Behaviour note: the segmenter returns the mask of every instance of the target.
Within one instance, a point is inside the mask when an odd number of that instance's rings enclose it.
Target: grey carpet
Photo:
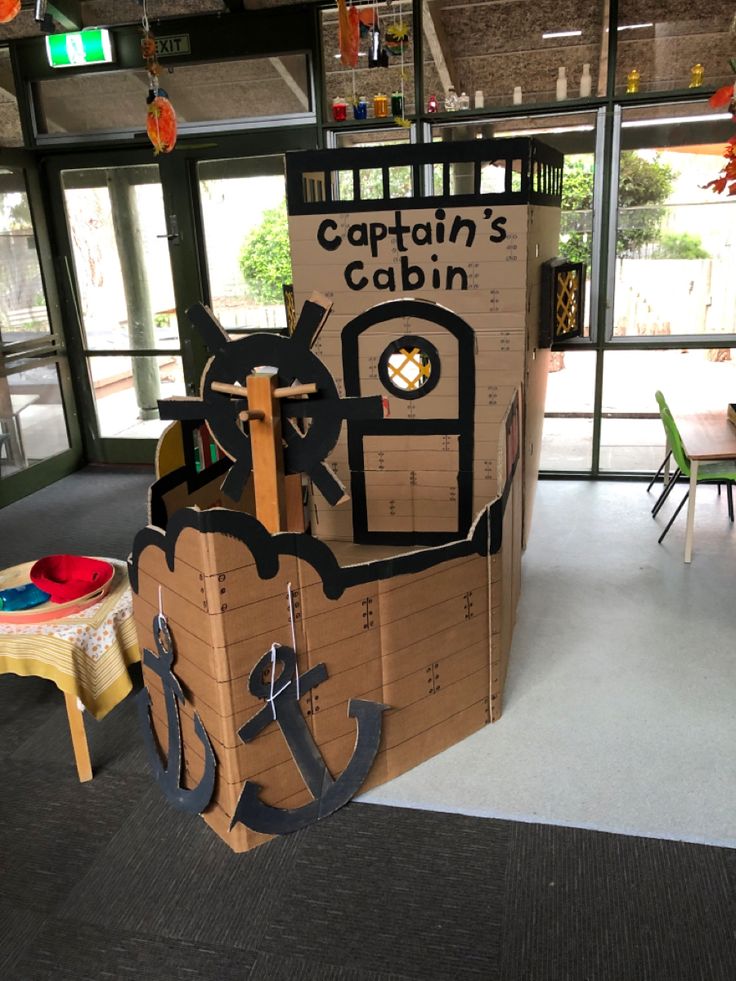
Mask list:
[[[80,786],[74,768],[61,696],[46,682],[0,675],[0,979],[11,981],[133,979],[140,981],[380,981],[418,979],[478,979],[493,981],[731,981],[735,963],[736,850],[510,821],[354,803],[312,828],[236,857],[200,820],[170,810],[146,772],[132,704],[127,700],[102,722],[87,721],[96,779]],[[16,561],[54,541],[65,548],[124,557],[142,519],[141,475],[86,473],[0,512],[0,541],[9,541]]]
[[[152,480],[153,470],[148,468],[88,467],[0,510],[0,567],[6,567],[37,558],[41,555],[67,552],[100,555],[121,559],[128,558],[135,532],[147,523],[147,491]]]

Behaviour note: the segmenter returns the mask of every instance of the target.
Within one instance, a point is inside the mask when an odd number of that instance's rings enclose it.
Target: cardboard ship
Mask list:
[[[202,813],[205,821],[237,852],[326,816],[358,792],[393,778],[499,717],[538,465],[549,347],[541,266],[557,254],[563,158],[535,140],[508,139],[288,154],[287,189],[295,313],[289,337],[264,332],[231,340],[205,306],[188,312],[213,355],[203,374],[199,397],[162,401],[162,417],[177,420],[161,438],[150,500],[150,524],[136,536],[129,566],[140,645],[146,648],[141,713],[155,774],[174,805]]]

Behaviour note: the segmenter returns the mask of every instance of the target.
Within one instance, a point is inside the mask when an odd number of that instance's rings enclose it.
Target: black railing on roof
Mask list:
[[[293,152],[286,155],[288,211],[293,215],[370,211],[393,207],[405,209],[450,205],[463,206],[485,204],[537,204],[557,206],[561,205],[563,157],[558,151],[535,138],[513,138],[397,145]],[[503,190],[482,191],[482,171],[489,163],[503,169]],[[402,186],[402,194],[391,195],[391,170],[406,167],[411,175],[410,187]],[[372,186],[370,197],[361,197],[361,172],[381,171],[379,186]]]

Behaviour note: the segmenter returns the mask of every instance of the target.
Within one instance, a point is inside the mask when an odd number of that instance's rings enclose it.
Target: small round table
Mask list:
[[[35,623],[9,623],[0,615],[0,673],[42,677],[51,681],[64,693],[75,760],[80,781],[92,779],[92,771],[82,712],[84,707],[97,719],[101,719],[128,694],[133,685],[127,667],[140,659],[132,611],[132,598],[125,561],[105,559],[114,566],[115,572],[109,591],[102,599],[80,612],[60,612],[58,618]],[[0,571],[0,589],[16,586],[29,581],[30,562]],[[35,608],[35,612],[52,611],[54,604],[48,603]]]

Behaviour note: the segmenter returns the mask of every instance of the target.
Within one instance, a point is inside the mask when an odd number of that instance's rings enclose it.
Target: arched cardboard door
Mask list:
[[[405,299],[381,303],[358,315],[344,327],[341,337],[346,396],[383,394],[388,416],[376,421],[351,420],[348,424],[348,449],[353,507],[354,541],[362,543],[389,544],[438,544],[467,536],[471,524],[475,382],[474,332],[466,322],[450,310],[428,301]]]

